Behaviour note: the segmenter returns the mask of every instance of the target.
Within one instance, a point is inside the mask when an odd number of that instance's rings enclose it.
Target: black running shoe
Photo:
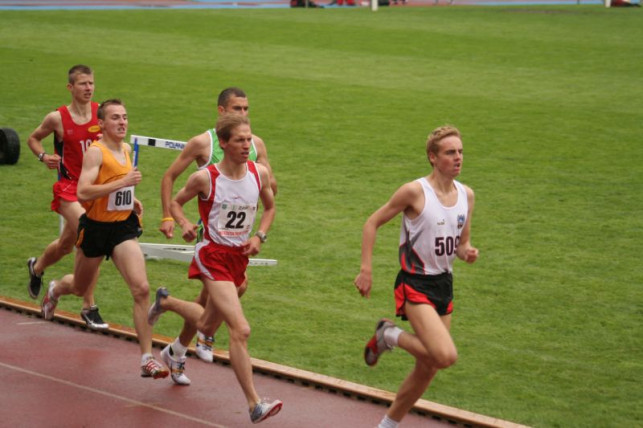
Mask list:
[[[106,330],[109,328],[109,324],[105,323],[99,313],[99,309],[95,304],[88,309],[83,309],[81,312],[81,317],[86,323],[88,327],[93,330]]]
[[[42,285],[42,277],[44,274],[44,272],[39,276],[35,274],[34,267],[37,259],[34,257],[28,259],[27,264],[29,272],[30,280],[28,286],[28,290],[29,296],[33,299],[37,299],[41,289]]]

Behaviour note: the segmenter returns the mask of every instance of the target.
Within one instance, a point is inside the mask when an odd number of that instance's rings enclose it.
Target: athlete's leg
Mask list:
[[[165,311],[170,311],[175,313],[182,317],[187,325],[195,326],[205,310],[199,303],[183,300],[170,295],[160,300],[160,306]]]
[[[65,220],[65,224],[58,238],[51,242],[46,248],[42,255],[39,257],[34,265],[34,271],[38,276],[49,267],[57,262],[66,255],[72,252],[76,241],[78,225],[78,218],[85,212],[80,203],[61,200],[59,209],[59,213]]]
[[[250,326],[243,313],[237,290],[233,282],[225,281],[214,281],[201,277],[208,290],[210,300],[214,306],[215,310],[219,312],[228,326],[230,343],[229,347],[230,361],[238,381],[248,402],[249,409],[253,409],[261,400],[255,389],[252,376],[252,366],[247,348],[247,341],[250,334]]]
[[[128,285],[134,301],[133,312],[133,319],[139,342],[140,349],[142,354],[152,354],[152,328],[147,321],[147,316],[149,304],[149,285],[146,273],[144,257],[138,241],[134,239],[129,239],[115,246],[112,254],[112,258],[115,265]]]
[[[69,247],[71,252],[77,239],[77,234],[80,216],[86,212],[79,202],[72,202],[61,200],[60,204],[59,213],[65,218],[65,224],[63,232],[60,236],[66,235],[64,242],[61,238],[61,245],[65,247],[65,251]],[[91,307],[95,304],[94,296],[94,292],[96,285],[96,281],[94,281],[88,285],[87,291],[83,296],[83,303],[82,308],[87,309]],[[96,274],[96,279],[98,278],[98,271]]]
[[[197,329],[206,336],[213,337],[220,327],[223,322],[223,317],[217,314],[215,309],[213,307],[206,311],[208,313],[201,320],[197,326]],[[247,275],[246,278],[242,284],[237,288],[237,293],[240,299],[247,289],[248,284]],[[206,300],[207,298],[207,291],[206,293]]]
[[[79,248],[76,253],[74,267],[74,273],[66,275],[58,282],[53,290],[53,296],[56,300],[61,296],[71,294],[81,297],[85,295],[90,285],[96,282],[98,275],[99,267],[104,257],[94,257],[90,258],[85,256],[83,251]]]
[[[439,369],[446,368],[454,364],[457,359],[457,351],[450,334],[451,315],[439,316],[433,307],[427,304],[421,304],[405,302],[405,312],[415,334],[404,332],[400,335],[397,345],[422,361],[428,366],[433,366]]]
[[[191,316],[184,316],[176,310],[168,308],[167,310],[170,310],[179,313],[184,319],[184,323],[181,331],[178,337],[179,341],[183,346],[188,347],[196,335],[197,333],[196,321],[200,318],[201,313],[195,318]],[[196,299],[194,303],[201,307],[202,311],[205,306],[207,302],[207,290],[203,286],[201,291]],[[163,309],[166,308],[162,305]]]
[[[406,415],[428,387],[438,370],[449,367],[457,361],[457,351],[449,332],[451,321],[451,315],[439,316],[433,307],[427,304],[418,304],[407,302],[405,306],[405,312],[415,333],[402,332],[398,339],[398,346],[411,354],[417,359],[413,370],[407,377],[400,387],[395,399],[387,413],[390,418],[399,422]]]

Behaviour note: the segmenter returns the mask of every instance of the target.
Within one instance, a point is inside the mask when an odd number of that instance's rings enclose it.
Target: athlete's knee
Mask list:
[[[432,360],[433,366],[439,369],[445,369],[453,365],[457,362],[458,356],[457,351],[455,347],[446,347],[437,350],[432,356]]]
[[[147,281],[143,281],[143,282],[132,284],[130,288],[133,299],[137,302],[143,302],[147,304],[149,299],[149,285]]]
[[[69,254],[74,250],[77,237],[77,230],[65,230],[58,239],[57,244],[57,250],[61,255],[65,255]]]
[[[62,256],[65,256],[72,253],[74,248],[74,242],[66,243],[62,241],[60,242],[59,243],[59,251]]]
[[[238,341],[243,342],[247,342],[250,336],[251,332],[250,326],[246,321],[238,326],[230,329],[230,340]]]

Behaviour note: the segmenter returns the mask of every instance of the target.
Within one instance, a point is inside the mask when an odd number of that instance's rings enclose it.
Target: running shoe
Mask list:
[[[202,360],[212,364],[213,361],[213,347],[215,340],[213,336],[206,336],[199,331],[197,331],[196,352],[197,356]]]
[[[87,327],[93,330],[105,330],[109,329],[109,324],[105,322],[100,315],[97,305],[93,305],[87,309],[82,309],[80,314],[82,319],[86,322]]]
[[[384,338],[384,334],[385,330],[395,326],[393,322],[387,319],[383,318],[378,321],[376,326],[375,333],[366,346],[364,352],[364,358],[367,365],[372,366],[376,365],[380,356],[386,351],[394,349],[393,347],[386,344]]]
[[[35,272],[33,268],[38,258],[32,257],[28,259],[27,264],[29,272],[30,280],[28,286],[28,290],[29,296],[33,299],[37,299],[41,289],[42,285],[42,276],[44,275],[44,271],[39,277]]]
[[[43,299],[41,305],[41,314],[45,320],[52,320],[54,317],[54,313],[58,300],[53,297],[53,290],[55,287],[55,281],[50,281],[48,289]]]
[[[141,367],[141,377],[151,377],[155,379],[164,378],[168,376],[169,372],[167,368],[166,368],[155,359],[153,357],[149,357]]]
[[[184,374],[186,358],[185,356],[178,358],[175,356],[171,356],[172,352],[171,345],[167,345],[161,352],[161,357],[164,363],[169,367],[172,380],[177,384],[186,386],[191,384],[191,380]]]
[[[251,422],[255,424],[263,421],[269,417],[276,415],[282,409],[283,403],[279,400],[275,400],[269,403],[269,400],[264,399],[258,403],[250,413]]]
[[[170,295],[169,291],[165,287],[161,287],[157,289],[154,304],[151,305],[148,311],[148,324],[153,325],[157,322],[159,318],[165,311],[165,310],[161,308],[161,299],[166,298]]]

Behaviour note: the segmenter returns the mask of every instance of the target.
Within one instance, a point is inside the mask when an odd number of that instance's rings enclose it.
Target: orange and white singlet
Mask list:
[[[463,185],[457,181],[454,181],[458,196],[456,203],[450,207],[443,206],[426,178],[416,179],[422,186],[425,201],[423,210],[418,217],[411,219],[403,215],[400,237],[399,257],[401,269],[409,273],[427,275],[436,275],[446,272],[451,272],[462,230],[466,223],[468,210],[468,201],[466,191]]]
[[[115,191],[103,197],[83,203],[88,218],[95,221],[106,222],[124,221],[129,217],[134,207],[134,186],[126,186]],[[132,168],[132,165],[129,153],[123,145],[123,150],[125,158],[125,165],[121,164],[114,156],[112,152],[102,143],[97,141],[91,145],[99,148],[102,153],[102,164],[100,167],[98,175],[94,184],[105,184],[121,178],[127,174]]]

